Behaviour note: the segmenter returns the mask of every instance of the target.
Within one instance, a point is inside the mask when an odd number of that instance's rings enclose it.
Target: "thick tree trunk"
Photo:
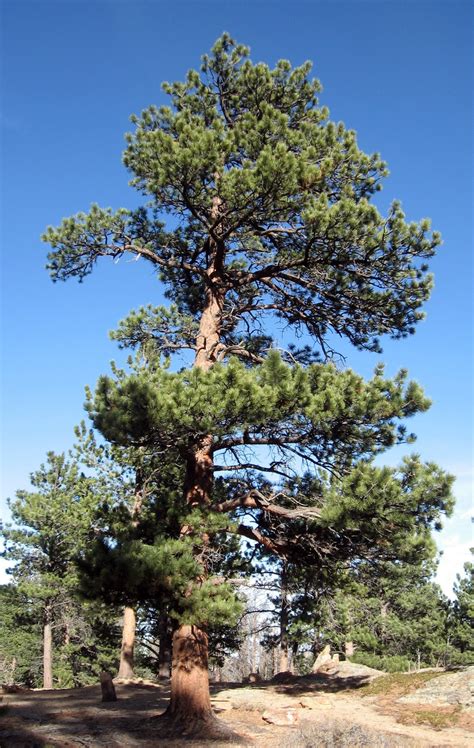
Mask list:
[[[173,636],[173,649],[171,687],[171,701],[169,709],[169,713],[174,716],[180,715],[186,718],[205,718],[211,709],[208,679],[208,635],[196,626],[182,625],[175,632]]]
[[[130,679],[134,677],[134,653],[136,629],[136,619],[134,610],[130,607],[125,607],[124,611],[120,663],[118,674],[117,678],[126,679]]]
[[[43,689],[53,689],[53,684],[52,659],[53,655],[52,642],[52,634],[51,613],[48,606],[45,611],[45,619],[43,631]]]
[[[206,633],[197,626],[180,625],[173,634],[173,648],[170,703],[165,713],[160,719],[160,738],[180,736],[207,739],[228,738],[231,733],[225,725],[219,722],[213,713],[210,700],[208,666],[208,638]]]

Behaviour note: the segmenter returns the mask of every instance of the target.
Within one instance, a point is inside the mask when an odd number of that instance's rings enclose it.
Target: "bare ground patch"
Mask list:
[[[31,691],[4,695],[0,715],[0,748],[126,748],[160,746],[227,746],[250,745],[262,748],[358,747],[389,748],[397,746],[469,746],[473,744],[472,716],[459,706],[434,708],[429,705],[405,704],[398,702],[399,697],[414,691],[429,679],[424,673],[422,679],[384,681],[382,677],[372,684],[325,677],[296,678],[285,684],[265,683],[248,686],[228,684],[215,684],[212,689],[213,705],[219,718],[232,730],[229,740],[202,741],[162,739],[156,717],[166,708],[169,692],[167,686],[141,683],[116,684],[118,702],[101,704],[100,686],[59,691]],[[289,707],[297,711],[299,720],[295,727],[279,727],[262,721],[262,711]],[[436,725],[429,718],[430,710],[438,715]]]

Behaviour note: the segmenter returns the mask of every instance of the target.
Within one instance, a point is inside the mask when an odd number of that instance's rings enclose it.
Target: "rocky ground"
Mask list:
[[[380,676],[375,672],[349,666],[330,673],[321,673],[303,678],[281,676],[276,682],[247,685],[215,684],[212,690],[213,706],[218,716],[232,731],[234,737],[225,743],[218,741],[212,745],[248,745],[260,748],[333,748],[345,746],[349,748],[392,748],[396,746],[472,746],[474,741],[474,720],[472,695],[474,667],[453,673],[433,672]],[[0,709],[0,747],[7,748],[125,748],[160,746],[190,746],[201,748],[210,742],[160,739],[159,726],[155,718],[167,705],[168,687],[147,683],[134,682],[117,684],[118,702],[101,704],[100,686],[58,691],[28,691],[4,694]]]

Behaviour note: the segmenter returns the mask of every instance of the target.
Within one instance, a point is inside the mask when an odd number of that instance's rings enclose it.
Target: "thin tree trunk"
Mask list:
[[[124,610],[120,659],[119,668],[117,677],[123,679],[130,679],[134,678],[134,654],[136,634],[136,616],[133,608],[126,606]],[[143,477],[141,469],[137,466],[135,477],[135,489],[133,506],[131,510],[132,521],[131,523],[133,528],[138,527],[139,519],[144,499],[143,482]]]
[[[280,631],[279,654],[279,668],[278,672],[285,672],[289,669],[288,646],[288,594],[287,583],[286,564],[283,562],[281,574],[281,597],[280,620]]]
[[[299,643],[298,641],[294,641],[291,648],[291,658],[289,668],[291,673],[296,673],[297,671],[296,665],[297,661],[296,659],[297,657],[299,647]]]
[[[53,684],[52,659],[53,655],[52,642],[51,610],[48,604],[45,610],[43,634],[43,689],[53,689]]]
[[[117,677],[123,679],[130,679],[134,677],[134,653],[136,630],[136,619],[134,610],[130,607],[125,607],[123,621],[122,640],[119,671]]]

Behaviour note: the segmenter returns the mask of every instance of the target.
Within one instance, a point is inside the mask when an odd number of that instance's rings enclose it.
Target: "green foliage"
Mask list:
[[[171,106],[150,107],[132,118],[136,131],[129,135],[123,161],[132,174],[132,183],[151,199],[149,205],[134,211],[103,209],[93,205],[90,212],[66,219],[58,228],[49,228],[43,238],[52,248],[48,267],[54,280],[83,279],[101,256],[117,259],[128,252],[156,266],[177,306],[170,327],[175,331],[176,313],[181,321],[200,312],[209,263],[208,237],[225,244],[225,261],[222,267],[225,323],[220,336],[225,349],[248,357],[252,345],[245,324],[266,313],[275,314],[296,328],[308,331],[326,354],[331,347],[327,337],[331,331],[349,338],[356,347],[379,350],[378,335],[402,337],[412,332],[433,284],[425,263],[440,242],[439,234],[429,234],[429,222],[406,223],[398,201],[384,218],[369,201],[388,172],[378,154],[367,155],[358,148],[355,132],[328,120],[328,110],[318,104],[319,81],[310,79],[310,62],[294,69],[283,59],[271,71],[264,63],[252,64],[248,49],[224,34],[204,58],[200,72],[190,70],[184,83],[163,84]],[[125,338],[134,342],[150,336],[142,311],[122,330]],[[170,351],[170,340],[165,340],[171,319],[158,310],[159,343],[164,351]],[[166,229],[161,219],[164,213],[179,217],[179,228]],[[183,339],[171,339],[171,348],[190,345],[188,324]]]
[[[474,564],[468,561],[464,566],[464,577],[458,574],[454,590],[456,596],[454,601],[451,621],[452,633],[452,638],[451,643],[455,649],[452,655],[452,660],[459,664],[474,663]]]
[[[49,452],[46,463],[30,476],[34,491],[18,491],[15,500],[9,502],[13,523],[4,527],[2,532],[5,543],[4,557],[15,563],[10,572],[16,586],[4,588],[14,601],[22,602],[23,612],[15,604],[11,610],[11,618],[6,622],[5,643],[9,657],[17,660],[18,673],[14,677],[40,686],[42,625],[47,622],[52,625],[54,650],[53,671],[57,685],[81,685],[96,679],[104,660],[110,662],[118,651],[117,631],[104,620],[105,612],[84,604],[78,597],[79,576],[75,560],[94,536],[94,518],[98,503],[97,484],[94,479],[85,477],[76,462],[68,462],[64,456]],[[28,656],[25,651],[25,642],[29,642],[31,650]]]
[[[354,661],[390,672],[423,666],[435,666],[452,662],[452,652],[449,645],[450,631],[450,605],[437,586],[429,580],[434,567],[428,556],[419,560],[416,565],[411,557],[406,563],[379,561],[376,565],[361,561],[350,573],[343,587],[335,585],[330,593],[318,601],[313,613],[314,619],[318,624],[322,644],[329,643],[335,650],[344,653],[345,641],[351,641],[355,647]]]
[[[372,668],[384,671],[388,673],[394,673],[408,671],[413,664],[409,657],[398,655],[378,655],[363,651],[354,653],[356,654],[350,659],[353,662],[365,665]]]
[[[41,676],[41,627],[38,622],[37,612],[26,595],[21,592],[12,584],[0,586],[0,684],[20,683],[29,687],[39,684]]]
[[[249,369],[234,358],[225,366],[216,363],[208,373],[196,368],[175,373],[159,365],[145,366],[131,374],[116,369],[116,379],[104,376],[100,378],[94,395],[89,394],[87,407],[95,426],[113,443],[186,451],[190,439],[213,433],[216,450],[240,445],[271,444],[301,443],[303,451],[324,465],[334,456],[342,464],[352,464],[357,458],[370,456],[407,438],[405,427],[396,425],[396,421],[427,409],[429,402],[415,382],[405,383],[406,375],[403,371],[393,380],[384,379],[380,368],[368,383],[350,370],[339,371],[332,365],[315,364],[306,368],[286,365],[274,350],[260,366]]]

